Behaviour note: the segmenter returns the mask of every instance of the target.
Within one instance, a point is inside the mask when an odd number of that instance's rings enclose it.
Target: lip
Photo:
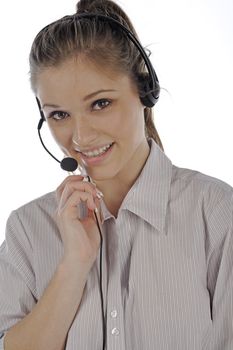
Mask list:
[[[78,152],[81,153],[86,152],[84,153],[95,151],[93,150],[97,150],[106,146],[114,142],[110,142],[108,143],[107,143],[97,146],[91,148],[86,150],[84,149],[82,150],[78,149],[74,149]]]
[[[109,156],[112,152],[113,148],[115,144],[114,142],[111,147],[102,155],[97,157],[91,157],[93,158],[88,157],[87,158],[84,154],[80,153],[82,161],[88,165],[94,165],[98,164],[102,162],[109,157]]]

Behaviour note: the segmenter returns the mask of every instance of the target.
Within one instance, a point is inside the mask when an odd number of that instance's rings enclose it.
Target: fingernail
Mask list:
[[[104,197],[103,193],[101,191],[97,189],[96,191],[98,199],[99,198]]]

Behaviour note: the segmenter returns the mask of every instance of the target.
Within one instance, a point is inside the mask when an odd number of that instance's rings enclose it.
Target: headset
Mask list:
[[[75,14],[75,18],[78,22],[84,18],[94,18],[97,20],[109,22],[113,26],[118,30],[122,30],[126,35],[130,41],[132,41],[139,51],[144,60],[146,66],[149,74],[144,79],[141,83],[143,92],[140,96],[140,100],[144,106],[151,108],[158,102],[160,93],[160,87],[158,78],[150,60],[146,53],[144,49],[138,40],[125,26],[115,19],[109,16],[101,14],[93,13],[83,13],[79,14]],[[69,157],[67,157],[60,161],[47,149],[41,137],[40,130],[43,124],[46,120],[38,98],[37,96],[36,98],[37,103],[41,117],[38,124],[38,134],[43,147],[57,162],[59,162],[62,169],[69,172],[74,172],[78,167],[78,163],[76,159]],[[103,344],[102,350],[104,350],[106,346],[106,323],[104,313],[103,293],[102,288],[102,250],[103,240],[100,225],[96,213],[98,211],[94,211],[96,221],[100,235],[101,240],[100,245],[100,291],[102,311]],[[91,178],[87,175],[88,182],[91,182]]]

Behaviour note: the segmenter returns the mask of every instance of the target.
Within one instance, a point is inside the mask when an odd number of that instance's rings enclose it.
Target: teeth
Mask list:
[[[94,157],[100,155],[105,152],[105,151],[111,147],[112,143],[108,145],[99,149],[100,150],[96,150],[91,152],[83,153],[85,152],[81,152],[88,157]]]

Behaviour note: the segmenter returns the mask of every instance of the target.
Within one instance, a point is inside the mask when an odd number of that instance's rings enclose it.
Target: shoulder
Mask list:
[[[43,223],[53,221],[53,216],[57,206],[56,193],[54,191],[45,194],[28,202],[17,208],[12,211],[9,216],[7,222],[7,226],[22,227],[38,226]]]
[[[185,168],[183,168],[173,165],[171,185],[175,185],[181,189],[192,189],[194,196],[197,191],[201,195],[207,199],[218,200],[222,198],[232,200],[233,194],[233,187],[229,184],[222,180],[218,178],[208,175],[196,170]]]
[[[57,204],[55,191],[53,191],[45,194],[30,201],[15,209],[14,212],[16,212],[20,215],[24,215],[26,213],[30,213],[32,216],[35,212],[42,211],[47,212],[51,212],[56,208],[56,204]]]
[[[185,168],[181,168],[173,165],[173,174],[171,182],[171,191],[173,199],[179,198],[186,206],[190,207],[193,213],[197,208],[199,217],[204,221],[206,230],[211,233],[212,231],[212,236],[215,236],[215,240],[219,240],[221,236],[224,237],[227,232],[232,232],[233,218],[233,187],[229,184],[222,180],[195,170]]]
[[[193,169],[179,167],[173,164],[172,166],[173,168],[173,177],[175,180],[179,180],[189,182],[193,182],[197,184],[218,186],[223,189],[227,191],[233,191],[233,187],[229,184],[220,179]]]

